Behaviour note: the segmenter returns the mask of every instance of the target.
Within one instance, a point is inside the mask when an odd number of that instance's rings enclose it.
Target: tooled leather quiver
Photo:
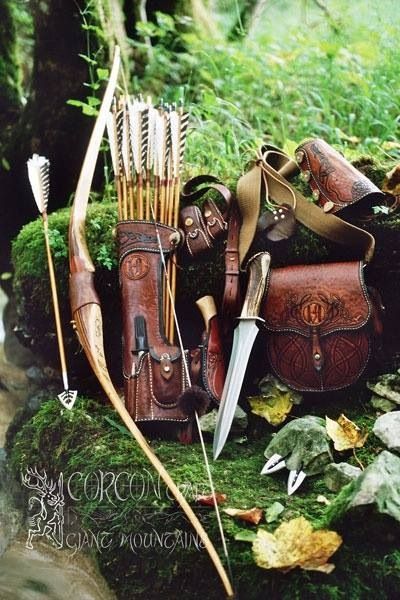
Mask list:
[[[188,416],[180,404],[180,397],[188,386],[181,349],[168,342],[164,334],[162,303],[163,299],[163,268],[157,236],[158,232],[162,250],[166,263],[174,246],[172,241],[178,232],[172,227],[159,223],[156,230],[154,222],[140,221],[125,221],[117,224],[117,235],[119,247],[119,268],[123,318],[123,373],[125,385],[125,404],[134,421],[163,421],[188,422]]]
[[[373,183],[331,146],[322,139],[316,138],[305,141],[296,148],[296,160],[301,171],[301,177],[308,182],[314,198],[325,213],[335,213],[362,200],[365,208],[367,202],[381,204],[385,196]]]
[[[380,306],[376,293],[369,293],[364,281],[362,261],[295,266],[272,269],[269,275],[265,297],[260,315],[264,319],[263,328],[267,330],[266,345],[269,364],[277,376],[289,386],[300,391],[327,391],[339,389],[352,385],[364,371],[374,346],[378,342],[381,331]]]
[[[210,319],[198,348],[191,352],[185,350],[183,355],[179,346],[171,344],[166,338],[163,317],[163,309],[165,289],[165,273],[160,251],[161,247],[166,266],[172,252],[176,251],[176,240],[180,238],[178,230],[165,224],[139,220],[130,220],[117,223],[117,235],[119,251],[119,273],[121,293],[123,322],[123,370],[125,405],[134,420],[139,423],[174,425],[178,426],[178,434],[184,441],[191,441],[190,427],[196,409],[198,414],[202,414],[211,400],[218,402],[222,391],[225,373],[218,319],[216,315]],[[187,431],[179,427],[189,425]]]

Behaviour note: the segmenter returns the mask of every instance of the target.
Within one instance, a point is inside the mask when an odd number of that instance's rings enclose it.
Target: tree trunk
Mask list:
[[[18,82],[19,82],[19,70],[16,55],[16,28],[12,16],[9,0],[0,0],[0,130],[3,131],[10,128],[17,118],[22,105],[21,105]]]
[[[34,58],[31,89],[27,103],[12,130],[12,135],[4,151],[5,156],[10,166],[8,171],[4,168],[0,170],[0,220],[2,231],[0,238],[0,272],[9,269],[10,241],[24,224],[36,216],[37,212],[27,178],[26,161],[34,151],[47,156],[51,162],[49,211],[67,204],[70,194],[75,188],[90,130],[93,124],[92,120],[85,116],[75,107],[65,104],[68,99],[83,99],[87,93],[82,83],[88,80],[87,63],[77,55],[87,51],[77,2],[66,2],[62,0],[32,0],[31,5],[34,23]]]

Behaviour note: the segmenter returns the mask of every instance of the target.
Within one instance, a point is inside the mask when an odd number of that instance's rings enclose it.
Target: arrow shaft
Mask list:
[[[43,225],[46,249],[47,259],[49,271],[50,283],[55,321],[58,346],[62,373],[64,382],[64,388],[68,390],[67,369],[63,337],[61,324],[60,313],[57,289],[54,267],[51,251],[49,238],[48,221],[47,212],[42,213]],[[67,387],[65,384],[67,381]]]

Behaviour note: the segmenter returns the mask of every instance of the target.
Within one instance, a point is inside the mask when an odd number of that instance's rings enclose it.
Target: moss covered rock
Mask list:
[[[28,466],[34,466],[57,478],[62,471],[64,477],[66,528],[73,514],[72,532],[67,539],[70,546],[78,551],[90,547],[95,550],[103,573],[120,598],[175,599],[178,592],[186,597],[220,599],[224,597],[222,588],[208,557],[200,548],[190,527],[129,435],[110,408],[87,399],[79,398],[73,411],[64,410],[55,400],[49,400],[7,443],[16,476]],[[345,541],[332,560],[337,567],[331,575],[295,570],[287,574],[263,570],[255,565],[250,543],[234,539],[256,530],[255,526],[236,521],[222,513],[232,569],[239,598],[257,600],[267,597],[286,600],[309,598],[360,600],[375,597],[376,591],[383,600],[396,597],[400,579],[400,551],[395,540],[380,536],[371,536],[372,519],[350,521],[340,531]],[[226,507],[267,509],[276,501],[285,508],[273,523],[259,525],[273,532],[281,521],[303,515],[317,527],[327,523],[329,507],[317,500],[320,495],[333,502],[335,495],[326,488],[322,477],[308,477],[298,492],[289,498],[286,494],[287,470],[268,477],[258,475],[264,463],[263,452],[273,433],[269,427],[257,439],[249,432],[247,437],[229,441],[220,460],[211,464],[217,491],[227,494]],[[173,442],[153,441],[152,446],[192,505],[216,546],[221,548],[215,516],[212,509],[196,504],[196,495],[210,492],[199,445],[183,446]],[[311,407],[313,414],[334,414],[344,410],[359,424],[371,430],[375,415],[365,410],[364,401],[347,397],[333,406],[317,403]],[[356,452],[365,466],[371,463],[379,450],[378,440],[371,434],[365,447]],[[101,548],[99,537],[100,532],[110,545]],[[357,464],[351,454],[346,452],[346,459]],[[304,409],[300,406],[295,408],[299,416]]]

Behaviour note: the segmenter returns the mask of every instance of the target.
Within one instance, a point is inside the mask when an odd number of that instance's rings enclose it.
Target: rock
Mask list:
[[[367,382],[367,387],[376,395],[386,399],[396,404],[400,404],[400,374],[398,370],[395,374],[387,374],[381,375],[376,383]]]
[[[346,485],[359,476],[363,471],[359,468],[344,462],[342,463],[332,463],[328,465],[325,470],[325,483],[328,489],[333,492],[338,492]]]
[[[5,356],[17,366],[22,368],[26,368],[36,363],[36,358],[32,351],[20,343],[14,331],[14,327],[18,320],[18,318],[14,298],[5,304],[4,309],[4,327],[5,333],[4,346]]]
[[[4,552],[12,539],[14,538],[18,531],[22,522],[22,512],[16,508],[14,504],[13,493],[15,484],[7,470],[6,457],[6,453],[2,447],[0,453],[0,557]]]
[[[231,430],[234,433],[241,433],[246,430],[248,423],[248,419],[247,415],[243,409],[238,405],[236,408]],[[218,410],[214,408],[212,411],[202,416],[200,419],[201,430],[206,433],[214,433],[217,418]]]
[[[37,386],[32,384],[24,370],[9,362],[5,356],[2,347],[0,350],[0,378],[1,386],[6,390],[11,393],[22,403],[36,390]]]
[[[81,600],[115,600],[115,596],[109,589],[104,579],[100,574],[94,559],[81,552],[71,556],[71,550],[54,548],[43,540],[36,540],[33,551],[25,546],[26,536],[21,534],[8,548],[0,560],[0,597],[6,599],[39,598],[43,600],[59,600],[74,598]]]
[[[332,524],[340,520],[353,509],[361,507],[374,507],[379,514],[388,515],[400,523],[400,458],[387,451],[382,451],[375,459],[363,472],[339,493],[329,508],[328,523]]]
[[[10,423],[14,417],[17,410],[22,404],[15,395],[5,390],[0,389],[0,447],[3,447],[5,445],[6,435],[7,430]]]
[[[373,429],[373,433],[390,449],[399,452],[400,450],[400,411],[392,411],[394,412],[389,412],[379,417],[375,422]]]
[[[385,398],[375,395],[373,395],[371,399],[371,404],[375,409],[385,413],[393,411],[396,408],[397,404]]]
[[[302,470],[308,475],[313,475],[318,474],[324,471],[327,464],[333,461],[330,445],[330,441],[327,435],[324,418],[308,415],[289,422],[285,425],[273,436],[263,455],[269,460],[275,453],[285,458],[285,463],[288,470]]]

